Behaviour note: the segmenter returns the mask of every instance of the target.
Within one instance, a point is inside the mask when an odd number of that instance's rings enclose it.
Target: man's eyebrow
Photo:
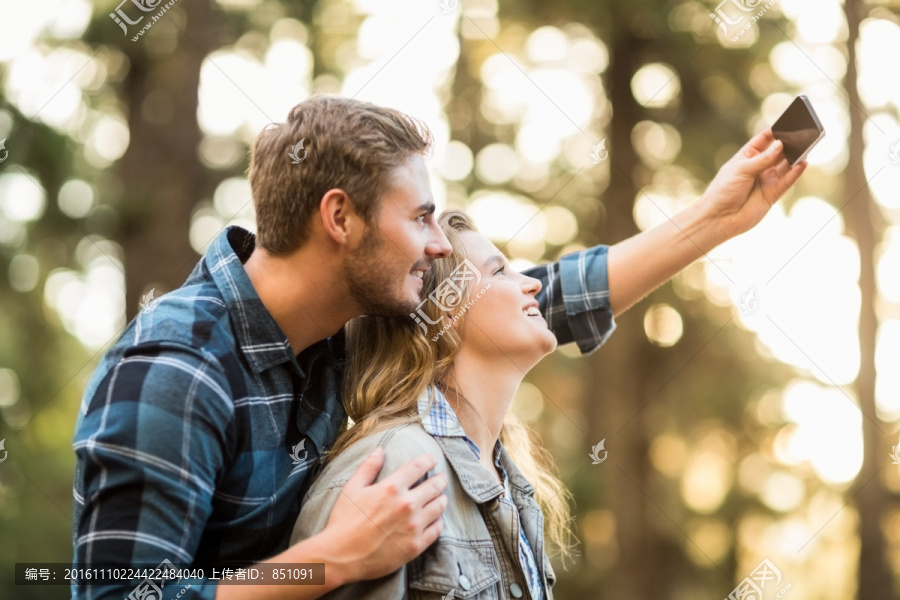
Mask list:
[[[428,202],[419,206],[414,210],[418,213],[421,212],[425,212],[428,214],[433,214],[436,209],[436,205],[432,202]]]

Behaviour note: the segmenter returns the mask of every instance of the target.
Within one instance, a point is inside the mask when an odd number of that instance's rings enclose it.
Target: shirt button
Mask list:
[[[459,585],[464,591],[468,591],[472,587],[469,579],[466,575],[461,575],[459,579]]]
[[[516,583],[512,583],[510,586],[510,592],[514,598],[521,598],[523,594],[521,587]]]

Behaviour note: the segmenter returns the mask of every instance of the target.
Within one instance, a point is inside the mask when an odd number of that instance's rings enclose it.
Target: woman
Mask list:
[[[507,412],[524,375],[556,346],[556,339],[539,313],[536,298],[541,282],[513,271],[503,256],[460,211],[446,211],[439,220],[454,250],[449,258],[435,262],[424,278],[422,296],[428,299],[411,319],[361,317],[348,324],[344,403],[355,424],[340,435],[320,475],[307,492],[291,543],[322,531],[343,484],[377,445],[386,453],[379,481],[411,459],[428,452],[439,458],[434,471],[446,473],[448,505],[443,515],[443,528],[437,541],[399,570],[380,579],[352,584],[333,591],[328,598],[519,598],[552,599],[551,587],[556,579],[545,553],[544,524],[551,540],[565,554],[570,548],[568,493],[548,467],[549,455],[530,439],[529,431]]]

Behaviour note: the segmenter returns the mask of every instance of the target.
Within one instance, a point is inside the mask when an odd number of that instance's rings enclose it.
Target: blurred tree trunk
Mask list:
[[[856,504],[859,513],[861,546],[858,570],[858,600],[880,600],[894,597],[892,577],[887,562],[885,541],[881,527],[888,503],[888,497],[879,474],[887,450],[881,435],[875,405],[875,364],[874,360],[878,322],[875,310],[876,292],[874,259],[876,240],[880,238],[883,226],[878,207],[873,204],[863,165],[864,146],[862,105],[858,91],[857,44],[864,7],[862,0],[845,0],[845,14],[848,26],[847,54],[848,58],[845,86],[850,104],[850,118],[849,163],[846,173],[844,197],[850,200],[846,210],[848,222],[858,245],[860,256],[860,274],[861,306],[859,332],[861,359],[856,389],[863,417],[864,462],[856,482],[864,487],[858,493]]]
[[[118,167],[124,190],[122,239],[126,284],[126,315],[129,320],[139,309],[140,295],[155,286],[157,296],[181,285],[198,258],[189,241],[191,215],[195,204],[204,194],[208,194],[206,170],[199,162],[197,153],[201,135],[197,119],[199,73],[202,61],[215,46],[214,32],[218,30],[218,21],[210,0],[193,0],[178,5],[187,17],[184,25],[178,22],[179,14],[168,14],[137,42],[125,41],[131,66],[123,87],[124,99],[127,103],[130,134],[130,144]],[[173,35],[162,28],[177,26],[173,50],[168,54],[162,54],[167,41],[151,39],[155,36]]]
[[[616,515],[616,534],[620,555],[608,587],[611,598],[665,598],[666,594],[659,558],[660,543],[655,526],[657,509],[648,502],[645,493],[649,493],[648,448],[642,412],[629,421],[647,398],[644,382],[655,379],[652,373],[654,366],[641,359],[645,343],[640,311],[636,306],[619,320],[619,327],[602,354],[595,357],[596,368],[592,368],[589,389],[603,390],[602,398],[595,399],[594,409],[589,411],[589,439],[593,445],[606,437],[613,470],[607,473],[608,504]],[[632,119],[641,109],[631,93],[631,81],[645,54],[642,45],[646,42],[636,38],[628,27],[623,27],[610,43],[610,65],[606,75],[613,116],[608,129],[610,184],[603,197],[607,216],[603,243],[612,244],[635,235],[638,231],[632,215],[636,189],[632,179],[637,170],[638,158],[631,142]]]

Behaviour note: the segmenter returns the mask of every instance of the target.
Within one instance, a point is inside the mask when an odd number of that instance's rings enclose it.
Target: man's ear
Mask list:
[[[347,193],[341,189],[331,189],[324,194],[320,203],[320,216],[325,234],[336,243],[344,245],[352,238],[354,229],[362,226],[362,220],[356,211],[352,201]]]

